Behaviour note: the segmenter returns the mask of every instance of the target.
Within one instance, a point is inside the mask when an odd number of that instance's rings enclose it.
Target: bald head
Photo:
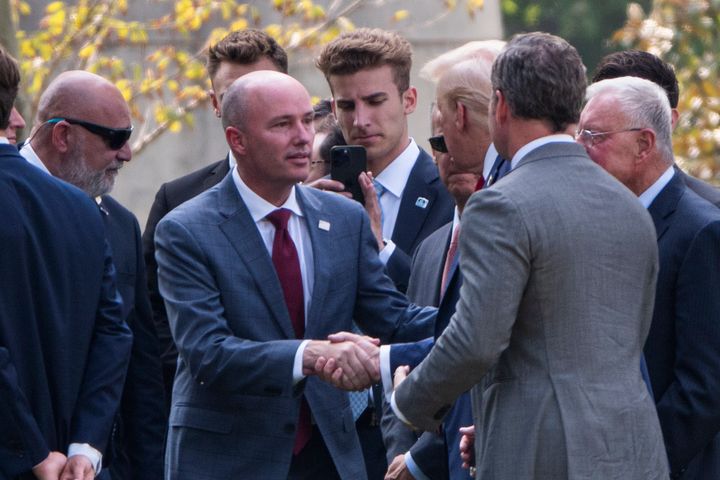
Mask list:
[[[248,113],[253,105],[263,106],[274,101],[275,92],[284,90],[302,92],[309,97],[304,86],[291,76],[280,72],[264,70],[249,73],[239,78],[233,82],[224,95],[222,105],[222,117],[223,129],[232,126],[243,129],[245,120],[252,120],[252,116]]]
[[[114,111],[129,112],[128,106],[119,90],[113,83],[98,75],[84,71],[68,71],[61,74],[53,80],[41,96],[38,109],[38,123],[44,122],[51,118],[58,117],[78,118],[95,123],[106,124],[105,119]],[[129,124],[112,127],[121,128],[129,127]]]
[[[30,144],[50,173],[82,189],[91,196],[102,195],[110,191],[119,170],[125,162],[130,161],[132,154],[128,141],[131,125],[129,108],[118,88],[109,81],[93,73],[82,71],[69,71],[61,74],[52,81],[40,99],[35,130]]]

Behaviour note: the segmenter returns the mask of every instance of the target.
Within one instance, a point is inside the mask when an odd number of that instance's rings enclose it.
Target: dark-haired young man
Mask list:
[[[375,190],[378,196],[381,215],[371,215],[372,226],[387,273],[400,291],[406,292],[410,273],[411,257],[422,240],[453,219],[454,201],[440,180],[438,170],[430,155],[421,149],[409,135],[407,117],[416,109],[417,91],[410,83],[410,71],[412,63],[412,51],[410,43],[398,34],[384,30],[363,28],[342,35],[325,46],[315,63],[328,82],[333,98],[333,109],[347,144],[365,146],[367,153],[367,168],[373,173]],[[380,412],[372,414],[372,405],[358,417],[357,423],[370,479],[383,478],[385,471],[385,452],[379,428],[374,420]],[[323,188],[333,189],[332,181],[324,180]],[[376,397],[373,408],[379,410],[380,401]]]
[[[166,397],[169,403],[176,368],[177,352],[170,332],[163,302],[158,290],[157,267],[153,240],[157,223],[170,211],[182,203],[219,183],[235,165],[235,160],[230,152],[226,157],[221,160],[162,185],[156,195],[143,234],[143,248],[147,272],[150,298],[161,344],[164,383],[166,388]],[[287,55],[280,45],[270,36],[260,30],[249,29],[230,33],[219,42],[208,49],[207,68],[212,85],[210,94],[216,117],[221,118],[221,104],[225,92],[236,79],[250,72],[261,70],[272,70],[287,73],[288,67]]]

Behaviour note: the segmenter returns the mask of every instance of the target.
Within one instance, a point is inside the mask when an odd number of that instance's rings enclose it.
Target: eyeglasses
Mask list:
[[[448,153],[448,149],[445,140],[444,135],[437,135],[429,138],[428,137],[428,141],[432,149],[440,153]]]
[[[78,125],[84,128],[90,132],[101,137],[111,150],[120,150],[129,139],[133,131],[133,127],[119,129],[107,127],[84,121],[70,118],[56,117],[48,120],[44,123],[51,124],[55,124],[64,121],[70,124]]]
[[[577,131],[576,134],[575,139],[585,146],[594,146],[602,142],[609,136],[613,134],[625,132],[638,131],[643,130],[643,128],[630,128],[628,129],[624,129],[612,131],[600,132],[594,132],[590,130],[584,129]]]

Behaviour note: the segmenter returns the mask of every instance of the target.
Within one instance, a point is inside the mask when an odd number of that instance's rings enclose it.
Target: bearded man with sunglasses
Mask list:
[[[107,194],[112,188],[119,169],[133,157],[128,141],[132,132],[129,109],[121,93],[112,83],[97,75],[82,71],[70,71],[59,75],[41,96],[34,133],[20,152],[29,162],[46,172],[76,186],[95,199],[101,212],[117,273],[117,285],[123,300],[122,314],[133,334],[134,340],[121,404],[106,457],[110,464],[109,477],[115,479],[161,479],[166,418],[163,400],[164,396],[158,341],[148,297],[139,225],[134,215]]]

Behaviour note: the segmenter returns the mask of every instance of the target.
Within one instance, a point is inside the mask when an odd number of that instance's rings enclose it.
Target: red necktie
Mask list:
[[[441,293],[440,298],[442,299],[446,291],[448,285],[447,284],[449,280],[449,274],[457,252],[460,227],[459,224],[453,231],[450,243],[445,262],[441,282]]]
[[[279,209],[271,212],[266,218],[276,227],[272,251],[272,260],[283,290],[285,300],[295,333],[296,338],[304,338],[305,320],[303,286],[298,254],[294,243],[288,231],[287,226],[291,211],[287,209]],[[295,456],[302,450],[309,440],[311,435],[311,427],[309,406],[303,396],[301,404],[299,422],[293,450]]]
[[[485,180],[483,176],[480,176],[477,182],[475,187],[475,191],[478,191],[482,189],[485,183]]]

